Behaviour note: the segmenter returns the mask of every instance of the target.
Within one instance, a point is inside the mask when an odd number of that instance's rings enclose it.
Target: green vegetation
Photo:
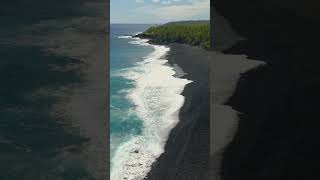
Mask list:
[[[196,46],[200,46],[206,49],[210,48],[210,26],[209,21],[186,21],[182,22],[175,22],[169,23],[159,26],[155,26],[151,27],[143,33],[137,35],[137,37],[146,38],[150,39],[150,43],[166,44],[173,43],[183,43],[192,45]]]

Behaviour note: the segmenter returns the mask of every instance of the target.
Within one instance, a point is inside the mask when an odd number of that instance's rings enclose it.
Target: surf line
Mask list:
[[[143,180],[151,169],[152,165],[156,160],[164,151],[165,145],[170,132],[179,121],[179,112],[184,103],[185,98],[181,95],[186,85],[192,82],[179,76],[175,76],[176,72],[174,67],[168,65],[168,61],[165,57],[170,50],[169,47],[162,45],[156,45],[148,43],[148,39],[142,39],[129,36],[120,36],[119,38],[131,39],[127,42],[139,46],[148,46],[154,48],[153,52],[143,58],[143,60],[137,63],[135,67],[127,69],[121,76],[131,80],[135,83],[135,87],[128,94],[127,98],[135,104],[135,112],[139,118],[143,121],[144,126],[142,135],[132,137],[127,141],[118,147],[113,158],[114,164],[112,168],[111,175],[111,180]]]

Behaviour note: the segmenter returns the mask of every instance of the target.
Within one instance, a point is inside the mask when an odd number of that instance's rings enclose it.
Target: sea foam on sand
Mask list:
[[[167,65],[166,55],[170,49],[166,46],[149,44],[146,39],[134,38],[128,43],[144,46],[150,46],[154,48],[153,52],[144,58],[142,62],[137,63],[136,67],[128,69],[121,75],[135,82],[135,87],[132,91],[128,93],[128,97],[136,106],[135,111],[137,114],[143,121],[144,126],[142,135],[131,137],[131,139],[118,147],[112,160],[111,179],[114,180],[143,180],[147,174],[151,170],[151,166],[164,151],[164,147],[171,129],[179,122],[179,111],[184,103],[184,98],[181,94],[186,84],[191,83],[192,81],[185,79],[174,77],[175,73],[174,68]]]

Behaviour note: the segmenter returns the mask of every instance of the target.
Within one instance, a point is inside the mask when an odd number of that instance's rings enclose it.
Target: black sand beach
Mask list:
[[[239,58],[244,55],[250,59],[263,60],[266,64],[248,71],[242,74],[231,97],[224,103],[241,113],[238,113],[239,120],[232,136],[218,158],[213,161],[213,168],[218,168],[214,174],[216,179],[229,180],[255,179],[264,180],[303,179],[319,179],[318,167],[319,157],[319,120],[317,110],[319,99],[319,68],[318,47],[317,43],[319,39],[319,13],[315,7],[319,7],[319,3],[310,1],[305,4],[301,1],[239,1],[217,0],[211,5],[219,11],[229,22],[231,26],[244,39],[219,51],[225,54]],[[229,123],[220,127],[232,127]],[[213,26],[219,28],[218,20]],[[213,121],[220,120],[214,117]],[[220,128],[216,125],[213,129]],[[215,142],[210,141],[215,147]]]
[[[108,157],[109,153],[107,127],[108,106],[106,102],[108,98],[107,85],[107,57],[106,52],[108,39],[106,30],[108,22],[107,13],[108,5],[103,1],[36,1],[31,3],[22,1],[7,1],[1,2],[2,21],[3,25],[0,36],[1,78],[2,85],[0,97],[1,101],[0,117],[1,121],[0,132],[0,147],[1,151],[0,160],[0,180],[25,180],[46,179],[51,180],[106,179],[108,175]]]
[[[210,124],[211,128],[210,135],[210,179],[218,180],[220,178],[223,155],[225,149],[233,139],[239,125],[239,115],[243,112],[239,112],[229,105],[227,103],[230,98],[235,92],[238,84],[243,74],[250,70],[258,67],[264,64],[263,62],[251,59],[245,55],[233,55],[224,53],[223,51],[235,45],[239,40],[243,39],[232,28],[227,20],[216,12],[213,10],[214,21],[213,19],[214,26],[213,30],[215,37],[211,51],[212,51],[211,59],[210,74]]]
[[[209,80],[209,63],[210,53],[203,49],[180,44],[174,44],[170,45],[171,50],[168,55],[169,64],[173,65],[177,64],[186,74],[184,78],[194,81],[186,86],[182,94],[185,98],[185,102],[180,111],[180,121],[171,132],[165,148],[165,152],[160,157],[154,164],[151,171],[146,179],[159,180],[173,180],[182,179],[186,180],[203,179],[207,179],[209,167],[209,133],[210,129],[209,114],[209,88],[208,84]]]

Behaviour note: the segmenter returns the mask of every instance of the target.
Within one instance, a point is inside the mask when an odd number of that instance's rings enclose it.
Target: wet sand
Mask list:
[[[182,94],[185,98],[185,102],[179,113],[180,121],[171,132],[165,147],[165,151],[153,165],[151,172],[149,174],[147,179],[158,180],[171,180],[182,179],[187,180],[200,179],[204,179],[207,175],[209,167],[209,132],[210,128],[209,115],[209,88],[208,84],[209,80],[209,61],[210,53],[200,48],[179,44],[172,44],[168,57],[169,63],[174,66],[176,63],[186,74],[182,77],[194,81],[186,86]]]

